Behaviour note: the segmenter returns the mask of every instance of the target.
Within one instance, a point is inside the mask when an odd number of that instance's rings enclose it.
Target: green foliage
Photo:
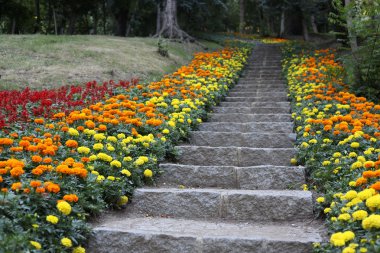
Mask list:
[[[353,1],[350,5],[344,6],[339,0],[333,0],[332,3],[337,13],[330,13],[330,22],[345,28],[345,35],[344,39],[346,50],[351,40],[357,40],[358,45],[357,49],[352,49],[340,58],[344,63],[347,70],[348,83],[352,84],[352,90],[357,94],[362,95],[374,100],[379,100],[380,96],[380,3],[376,1]],[[347,27],[348,14],[352,19],[352,27]],[[353,36],[349,38],[347,29],[351,29]]]
[[[160,38],[157,43],[158,51],[159,54],[164,57],[169,57],[168,44],[166,41]]]

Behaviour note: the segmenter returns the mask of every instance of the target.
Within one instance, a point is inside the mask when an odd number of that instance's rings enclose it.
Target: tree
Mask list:
[[[240,33],[244,33],[245,23],[245,1],[243,0],[239,0],[239,30]]]

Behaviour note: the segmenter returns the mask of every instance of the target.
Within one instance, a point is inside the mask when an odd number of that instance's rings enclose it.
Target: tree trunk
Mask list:
[[[303,37],[305,41],[309,41],[309,34],[308,30],[307,23],[305,16],[303,15],[302,19],[302,23]]]
[[[54,6],[52,6],[53,14],[54,25],[55,35],[58,35],[58,29],[57,25],[56,12]]]
[[[317,25],[315,21],[315,15],[313,15],[315,14],[311,15],[310,19],[312,27],[312,29],[314,33],[318,33],[318,29]]]
[[[159,33],[161,29],[161,23],[162,17],[161,10],[161,6],[158,2],[157,4],[157,10],[156,25],[156,34],[160,34]]]
[[[349,10],[347,13],[347,27],[349,40],[352,52],[355,53],[358,49],[357,37],[353,29],[353,22],[352,13],[350,9]],[[349,7],[351,0],[345,0],[345,7],[348,8],[350,8]]]
[[[239,24],[239,31],[240,33],[244,33],[245,23],[245,4],[244,0],[239,0],[239,8],[240,6],[239,11],[240,9],[239,14],[240,21]]]
[[[280,31],[280,37],[283,37],[285,33],[285,9],[282,9],[281,16]]]
[[[107,19],[106,4],[106,0],[103,1],[102,9],[102,13],[103,17],[102,16],[103,22],[103,33],[105,36],[106,32],[106,25]]]
[[[165,9],[163,15],[163,23],[160,32],[155,36],[158,37],[165,37],[171,39],[179,39],[182,41],[194,41],[194,39],[180,28],[177,21],[177,4],[176,0],[166,0]]]
[[[127,12],[119,12],[117,16],[117,28],[116,35],[119,36],[125,37],[126,36],[127,26]]]
[[[35,19],[36,21],[34,29],[34,33],[38,33],[40,30],[40,21],[41,23],[40,17],[41,19],[40,14],[40,0],[36,0],[34,1],[35,3]]]
[[[75,30],[76,26],[75,28],[77,17],[77,16],[73,14],[74,15],[70,16],[69,23],[68,32],[71,36],[72,35],[74,34],[76,29]]]
[[[15,34],[16,32],[16,19],[14,16],[12,20],[11,34]]]

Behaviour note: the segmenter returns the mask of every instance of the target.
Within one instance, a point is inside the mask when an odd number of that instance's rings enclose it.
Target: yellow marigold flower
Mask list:
[[[85,248],[84,248],[80,246],[79,246],[75,248],[74,248],[72,252],[73,253],[85,253],[86,252]]]
[[[332,234],[330,238],[330,242],[333,246],[340,247],[345,245],[345,241],[344,236],[342,232],[340,232]]]
[[[115,177],[113,176],[108,176],[107,179],[111,181],[114,181],[115,179]]]
[[[153,176],[153,172],[149,169],[146,169],[144,172],[144,176],[149,178]]]
[[[30,244],[38,250],[42,248],[40,247],[42,247],[40,243],[35,241],[30,241]]]
[[[75,136],[79,136],[79,132],[75,129],[73,128],[69,128],[68,133],[70,134],[68,135]]]
[[[368,217],[368,215],[367,211],[363,210],[360,210],[356,211],[353,213],[352,214],[353,219],[356,220],[362,220],[367,217]]]
[[[356,253],[356,250],[350,247],[347,247],[343,249],[342,253]]]
[[[127,204],[129,200],[127,196],[121,196],[118,201],[118,205],[122,206],[123,205]]]
[[[97,158],[107,162],[111,162],[113,159],[112,157],[104,153],[99,153],[97,156]]]
[[[105,180],[105,177],[101,175],[98,175],[97,179],[96,180],[97,182],[101,182]]]
[[[353,190],[351,190],[347,192],[342,198],[348,200],[349,200],[353,199],[357,197],[357,192]]]
[[[116,167],[120,168],[121,166],[121,162],[120,162],[116,160],[112,160],[114,161],[110,162],[110,165]]]
[[[123,160],[123,161],[128,162],[128,161],[132,161],[134,159],[130,156],[126,156],[128,157],[124,157]]]
[[[64,246],[68,248],[72,247],[72,241],[70,239],[65,237],[66,238],[62,238],[61,240],[61,244]]]
[[[312,139],[308,141],[310,144],[316,144],[318,141],[316,139]]]
[[[96,155],[92,155],[89,157],[90,161],[94,161],[97,160],[97,156]]]
[[[357,148],[360,147],[360,143],[356,142],[352,142],[350,146],[353,148]]]
[[[330,208],[325,208],[324,211],[325,214],[329,213],[333,210]]]
[[[124,139],[125,138],[125,134],[123,133],[121,133],[117,135],[117,138],[120,139]]]
[[[354,152],[350,152],[349,155],[350,158],[357,157],[357,154]]]
[[[380,208],[380,196],[379,194],[368,198],[366,201],[366,206],[369,208],[375,209],[376,208]]]
[[[164,129],[162,132],[162,133],[167,134],[171,133],[170,132],[169,129]]]
[[[59,218],[53,215],[49,215],[47,216],[46,217],[46,221],[47,221],[53,224],[57,224],[59,220]]]
[[[329,161],[323,161],[322,164],[323,166],[327,166],[331,164],[331,162]]]
[[[351,169],[357,169],[363,167],[363,166],[362,162],[358,161],[356,162],[355,162],[351,165]]]
[[[368,252],[367,248],[361,247],[359,251],[361,253],[367,253]]]
[[[120,172],[123,174],[127,176],[127,177],[131,176],[131,172],[129,170],[125,169],[124,169]]]
[[[104,140],[105,138],[106,140],[106,136],[102,133],[98,133],[93,136],[95,140],[100,141]]]
[[[367,230],[372,229],[379,229],[380,227],[380,215],[376,214],[373,214],[369,216],[362,221],[362,227]]]
[[[101,143],[96,143],[93,145],[93,149],[96,150],[102,150],[104,147],[105,146]]]
[[[358,193],[357,197],[364,201],[365,200],[369,198],[375,194],[375,190],[371,188],[370,189],[366,189]]]
[[[82,146],[77,148],[78,153],[83,154],[87,154],[91,151],[90,150],[88,147]]]
[[[117,142],[117,138],[113,136],[108,136],[107,139],[107,141],[113,142]]]
[[[341,153],[339,152],[335,152],[333,155],[334,158],[337,158],[341,157]]]
[[[319,203],[321,203],[325,202],[325,198],[323,197],[319,197],[315,200]]]
[[[351,217],[350,214],[346,213],[342,213],[344,214],[340,214],[338,217],[338,220],[342,221],[346,221],[350,220]]]
[[[346,242],[347,242],[354,239],[355,238],[355,234],[351,231],[346,231],[343,233],[344,239]]]
[[[303,184],[302,187],[302,188],[304,191],[308,191],[308,187],[307,184]]]
[[[65,201],[60,201],[56,206],[59,211],[65,215],[69,215],[70,214],[72,209],[69,203]]]

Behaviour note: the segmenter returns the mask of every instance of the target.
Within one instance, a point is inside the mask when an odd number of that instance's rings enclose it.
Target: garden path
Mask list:
[[[108,217],[94,228],[95,234],[91,241],[90,252],[100,253],[145,252],[202,253],[206,252],[267,253],[303,253],[312,251],[312,243],[322,241],[321,231],[313,220],[313,202],[311,192],[300,190],[305,181],[305,172],[303,167],[290,166],[290,160],[296,153],[293,144],[292,124],[286,86],[282,78],[279,45],[257,45],[239,82],[230,92],[225,101],[215,108],[208,122],[202,124],[199,131],[192,132],[190,143],[177,147],[181,153],[177,164],[172,163],[160,164],[161,168],[164,172],[155,188],[141,188],[136,190],[133,203],[122,213]]]

